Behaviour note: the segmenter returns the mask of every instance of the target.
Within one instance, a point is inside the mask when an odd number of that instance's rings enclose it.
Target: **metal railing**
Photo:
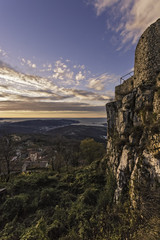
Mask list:
[[[121,84],[130,77],[132,77],[134,75],[134,71],[132,71],[128,73],[120,78],[120,84]]]

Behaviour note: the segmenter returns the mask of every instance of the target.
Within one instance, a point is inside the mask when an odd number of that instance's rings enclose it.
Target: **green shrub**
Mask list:
[[[24,234],[22,235],[20,239],[23,240],[49,240],[47,234],[47,229],[46,229],[47,227],[45,222],[43,218],[41,218],[37,223],[35,226],[32,226],[26,230]]]
[[[59,239],[59,237],[63,235],[65,232],[66,234],[66,230],[64,224],[60,221],[56,219],[48,228],[48,233],[49,239]]]
[[[90,164],[91,163],[95,160],[100,159],[104,156],[105,152],[105,149],[103,144],[101,143],[96,142],[94,139],[85,139],[81,141],[80,146],[81,154],[83,159],[86,164]]]
[[[27,194],[22,193],[22,194],[17,195],[13,197],[9,198],[4,202],[3,207],[5,213],[4,217],[10,220],[11,220],[16,216],[22,216],[25,212],[27,209],[28,204],[30,196]]]
[[[42,190],[40,194],[39,205],[39,206],[44,207],[54,205],[56,205],[57,201],[57,196],[56,191],[52,188],[46,188]]]
[[[82,196],[82,200],[84,204],[85,202],[85,204],[95,206],[97,204],[97,200],[99,192],[98,190],[93,188],[90,188],[86,190]]]
[[[73,230],[68,234],[67,235],[67,236],[60,237],[59,240],[81,240],[80,236],[77,234],[79,233],[77,233]]]
[[[32,190],[36,189],[36,185],[33,181],[29,181],[29,179],[28,179],[24,177],[25,178],[20,178],[19,180],[19,178],[14,181],[13,190],[13,192],[14,194],[23,193],[27,191],[34,191]]]

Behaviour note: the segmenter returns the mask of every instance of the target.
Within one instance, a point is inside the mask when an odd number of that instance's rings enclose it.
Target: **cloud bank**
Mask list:
[[[48,112],[65,111],[78,112],[76,111],[89,112],[103,112],[104,110],[105,103],[113,97],[112,90],[109,94],[106,90],[107,84],[118,80],[106,73],[99,76],[86,79],[87,73],[84,66],[76,66],[77,72],[73,72],[68,66],[61,61],[56,61],[55,65],[48,64],[44,66],[46,70],[48,67],[53,74],[51,78],[47,77],[41,77],[37,75],[30,75],[19,72],[15,70],[8,65],[2,62],[0,64],[0,111],[25,111],[42,112],[48,111]],[[81,82],[83,82],[83,88],[81,88]],[[61,82],[58,86],[57,82]]]
[[[135,44],[142,33],[148,26],[157,20],[160,16],[160,1],[158,0],[103,0],[95,0],[89,2],[95,7],[97,16],[101,15],[102,13],[107,12],[107,27],[111,30],[115,32],[120,34],[121,41],[121,45],[118,50],[119,50],[128,42],[132,42],[130,43]],[[108,18],[109,13],[110,14],[110,18]]]

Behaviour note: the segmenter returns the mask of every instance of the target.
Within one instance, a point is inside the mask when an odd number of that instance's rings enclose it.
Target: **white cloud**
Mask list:
[[[17,89],[25,89],[34,90],[32,89],[38,90],[42,89],[47,89],[51,90],[51,91],[55,89],[55,87],[53,83],[47,79],[40,77],[32,75],[23,74],[16,71],[8,67],[3,67],[3,65],[0,69],[0,84],[5,84],[6,87],[10,86],[15,87],[15,85]]]
[[[6,65],[2,64],[0,68],[0,89],[1,93],[0,96],[1,110],[6,110],[10,109],[19,110],[23,110],[27,109],[36,111],[38,109],[44,111],[47,109],[54,109],[55,105],[57,110],[63,105],[70,107],[74,103],[84,107],[86,106],[90,107],[91,106],[99,107],[100,106],[104,107],[104,104],[111,99],[110,94],[105,91],[98,93],[94,91],[86,89],[86,85],[87,81],[83,79],[83,72],[79,71],[78,73],[77,80],[82,80],[84,81],[82,85],[77,87],[76,82],[76,75],[67,67],[66,69],[62,62],[58,62],[56,66],[59,68],[65,69],[67,70],[56,72],[61,74],[64,73],[66,78],[65,78],[64,82],[71,81],[69,79],[73,78],[73,82],[70,88],[66,88],[64,84],[60,84],[60,87],[53,82],[52,80],[34,75],[23,74]],[[109,75],[103,74],[96,78],[99,87],[91,81],[90,82],[91,87],[98,89],[101,88],[102,90],[101,84],[105,85],[105,81],[108,77],[108,81],[112,81],[109,79]],[[48,69],[48,64],[46,66]],[[77,108],[75,107],[73,111]]]
[[[72,84],[73,82],[73,80],[74,72],[70,70],[70,68],[60,60],[59,60],[55,62],[55,68],[53,69],[53,73],[54,72],[52,76],[54,79],[58,79],[62,81],[66,81],[63,83],[68,84]]]
[[[77,65],[74,65],[73,68],[78,69],[84,70],[85,69],[85,65],[79,65],[81,64]]]
[[[26,63],[26,60],[23,58],[21,59],[22,63]]]
[[[31,66],[32,68],[36,68],[36,64],[32,64]]]
[[[27,60],[23,58],[21,58],[21,65],[25,66],[25,65],[31,68],[36,69],[37,67],[37,66],[34,62],[33,64],[31,60]]]
[[[111,7],[113,5],[117,2],[119,1],[117,0],[97,0],[95,1],[94,2],[94,7],[95,7],[97,11],[97,15],[99,15],[103,12],[104,12],[107,7]]]
[[[71,80],[73,79],[74,73],[75,72],[73,72],[69,70],[69,71],[65,73],[65,78]]]
[[[115,74],[111,75],[107,73],[104,73],[97,77],[93,77],[89,79],[89,81],[88,88],[95,89],[93,90],[101,91],[105,89],[108,85],[109,84],[111,84],[116,83],[119,78],[119,76],[113,75]]]
[[[85,75],[83,75],[81,71],[79,73],[78,71],[78,75],[77,73],[75,77],[78,85],[79,81],[83,80],[84,78],[85,80]]]
[[[39,67],[39,72],[42,73],[42,72],[46,73],[49,72],[53,72],[54,70],[54,69],[51,63],[45,63],[47,64],[42,64],[41,66],[41,70]]]
[[[50,74],[49,78],[55,80],[58,85],[65,86],[69,85],[73,87],[78,86],[83,82],[83,87],[86,83],[87,79],[90,74],[91,76],[91,72],[86,70],[86,68],[84,64],[77,64],[77,65],[72,63],[71,60],[66,60],[60,59],[55,62],[53,67],[52,68],[53,73],[51,74]],[[48,71],[44,68],[45,69],[40,70],[40,72],[44,72]],[[58,81],[59,80],[61,81]]]
[[[84,65],[77,64],[75,69],[73,62],[67,62],[62,59],[60,59],[53,64],[47,63],[41,65],[42,69],[35,68],[37,69],[35,70],[45,77],[40,77],[37,75],[33,75],[23,74],[4,64],[1,64],[0,69],[0,88],[1,92],[0,97],[0,102],[6,101],[10,101],[16,103],[17,101],[21,102],[26,102],[26,104],[33,102],[39,103],[46,102],[44,103],[63,102],[68,102],[68,104],[74,102],[98,106],[103,106],[111,98],[106,92],[106,87],[109,82],[111,82],[111,76],[106,73],[96,77],[89,71],[88,71]],[[28,66],[34,68],[33,63],[30,59],[20,58],[22,64],[24,64],[24,67]],[[28,67],[27,72],[31,70]]]
[[[0,55],[3,57],[7,57],[8,56],[7,52],[0,48]]]
[[[130,34],[130,39],[132,39],[132,43],[136,43],[137,40],[140,35],[146,28],[148,26],[155,21],[160,17],[160,1],[155,0],[149,1],[151,0],[135,0],[135,2],[131,10],[131,16],[133,17],[133,21],[131,17],[126,22],[125,28],[123,34],[124,32],[124,43],[126,39],[127,41],[127,34],[131,33]]]
[[[108,28],[114,30],[112,31],[118,32],[120,33],[121,41],[121,47],[120,45],[119,50],[129,41],[133,44],[135,44],[142,33],[149,25],[157,20],[160,16],[160,1],[158,0],[103,0],[95,0],[95,1],[91,3],[93,4],[97,12],[97,16],[108,10],[111,14],[110,19],[107,19],[107,24]]]
[[[111,99],[112,97],[110,92],[105,94],[100,94],[90,91],[85,90],[71,89],[65,89],[63,88],[64,95],[65,94],[69,95],[71,96],[71,100],[73,103],[75,98],[75,101],[79,101],[85,103],[93,105],[95,104],[96,106],[96,104],[104,106],[104,102],[105,103]]]
[[[18,72],[11,68],[6,66],[1,66],[0,69],[0,88],[1,92],[0,97],[0,101],[20,101],[20,102],[24,101],[29,102],[29,101],[38,102],[50,102],[61,101],[67,98],[67,99],[74,96],[72,95],[71,97],[71,94],[55,85],[53,82],[46,78],[39,77],[39,76],[23,74],[19,72]]]
[[[94,89],[98,91],[100,91],[104,89],[104,83],[99,79],[95,78],[91,78],[89,82],[88,87]]]

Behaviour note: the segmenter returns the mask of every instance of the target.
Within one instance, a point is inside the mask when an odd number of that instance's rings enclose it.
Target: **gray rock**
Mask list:
[[[134,76],[125,81],[122,85],[117,86],[115,90],[115,101],[111,102],[106,105],[107,117],[107,136],[108,140],[107,145],[107,155],[109,158],[109,164],[114,171],[117,182],[117,187],[115,191],[115,200],[118,201],[125,186],[129,183],[130,185],[130,198],[134,207],[136,203],[136,198],[134,181],[137,176],[141,176],[141,170],[144,166],[150,174],[150,179],[152,183],[160,180],[160,102],[160,26],[160,19],[147,29],[141,37],[137,46],[135,56],[135,69]],[[129,173],[126,175],[126,170]]]

